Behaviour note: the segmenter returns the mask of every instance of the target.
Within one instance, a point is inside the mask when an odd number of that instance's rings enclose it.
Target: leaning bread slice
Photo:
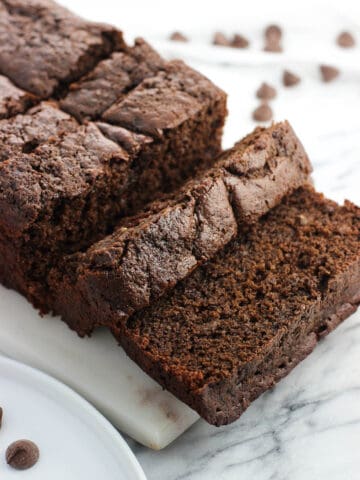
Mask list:
[[[148,306],[214,255],[237,235],[241,235],[241,226],[255,223],[258,218],[280,202],[283,196],[293,191],[307,181],[311,168],[307,155],[289,124],[285,122],[274,125],[267,129],[259,128],[220,157],[214,167],[186,185],[173,197],[153,205],[142,215],[122,222],[113,234],[94,244],[87,251],[67,257],[60,266],[52,271],[49,280],[53,295],[53,309],[80,335],[88,334],[98,325],[116,327],[141,308]]]
[[[348,202],[342,207],[318,194],[309,186],[290,195],[278,206],[252,226],[242,229],[239,235],[208,263],[198,269],[152,306],[138,313],[113,331],[129,355],[146,372],[212,424],[219,425],[230,423],[239,417],[252,401],[286,375],[311,352],[320,339],[356,310],[360,302],[360,209]]]

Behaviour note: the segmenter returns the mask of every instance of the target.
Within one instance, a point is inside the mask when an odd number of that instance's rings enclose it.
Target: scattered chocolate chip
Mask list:
[[[223,46],[231,46],[231,42],[230,41],[224,34],[220,32],[216,32],[214,35],[213,39],[213,43],[214,45]]]
[[[265,104],[262,104],[253,111],[253,119],[258,122],[265,122],[270,120],[273,118],[273,114],[272,110],[268,104],[264,103]]]
[[[257,98],[264,100],[270,100],[274,98],[275,98],[277,93],[275,88],[270,85],[266,83],[262,83],[262,84],[259,88],[256,93]]]
[[[283,73],[283,82],[284,86],[289,87],[295,86],[295,85],[299,84],[301,80],[299,76],[287,70],[286,69]]]
[[[19,440],[14,442],[7,448],[6,453],[6,462],[13,468],[19,470],[23,470],[28,469],[35,465],[39,458],[39,450],[36,444],[29,440]]]
[[[273,25],[270,25],[265,29],[264,34],[266,39],[276,40],[278,43],[281,39],[282,35],[282,29],[277,25]]]
[[[337,44],[342,47],[345,48],[350,48],[354,46],[355,46],[355,40],[352,34],[348,32],[344,31],[345,32],[340,33],[337,38]]]
[[[181,32],[175,31],[177,32],[173,32],[170,37],[170,40],[175,41],[184,42],[188,42],[188,38],[183,34]]]
[[[3,411],[2,407],[0,407],[0,429],[2,425]]]
[[[270,25],[265,29],[264,33],[265,41],[264,51],[271,52],[275,52],[277,53],[282,52],[281,40],[282,36],[282,32],[281,28],[277,25]]]
[[[336,67],[334,67],[327,65],[320,65],[320,70],[322,78],[323,81],[328,83],[332,81],[339,76],[340,72]]]
[[[239,34],[234,34],[231,44],[232,47],[237,48],[247,48],[249,45],[249,41],[243,36]]]

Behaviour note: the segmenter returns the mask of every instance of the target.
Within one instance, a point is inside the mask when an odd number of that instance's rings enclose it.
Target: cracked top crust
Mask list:
[[[56,102],[43,102],[29,110],[24,114],[17,115],[9,119],[0,120],[0,142],[1,146],[0,155],[0,162],[17,155],[21,153],[29,153],[41,144],[45,142],[51,137],[56,136],[64,132],[74,131],[78,127],[78,123],[66,113],[58,109]]]
[[[103,112],[122,97],[130,90],[134,88],[143,80],[148,77],[156,75],[159,70],[164,67],[165,62],[149,44],[142,39],[137,38],[133,47],[128,47],[127,52],[114,52],[109,58],[102,61],[88,74],[83,77],[77,82],[70,85],[69,93],[60,103],[61,107],[79,119],[89,118],[94,119],[100,117]]]
[[[0,72],[7,76],[20,87],[43,98],[47,98],[64,84],[74,80],[90,70],[101,58],[124,46],[121,34],[114,27],[85,21],[50,0],[0,0]]]
[[[119,171],[125,169],[130,157],[128,153],[118,145],[104,137],[95,124],[88,124],[66,132],[52,138],[36,147],[30,154],[22,153],[0,163],[0,212],[3,218],[3,226],[13,235],[20,235],[38,220],[45,221],[53,221],[54,209],[61,199],[75,199],[87,191],[91,191],[92,186],[98,179],[105,176],[110,162],[119,164]]]
[[[206,78],[186,65],[181,61],[176,60],[167,63],[157,75],[147,78],[125,96],[121,98],[102,114],[102,118],[106,121],[129,129],[138,132],[158,137],[162,136],[164,130],[175,128],[189,118],[195,115],[206,106],[211,109],[214,104],[223,100],[225,94]]]
[[[33,95],[18,88],[7,78],[1,75],[0,76],[0,119],[4,119],[25,111],[29,107],[36,102],[36,97]]]

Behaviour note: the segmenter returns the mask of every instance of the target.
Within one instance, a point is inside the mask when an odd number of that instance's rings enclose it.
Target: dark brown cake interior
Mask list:
[[[360,209],[349,203],[341,207],[317,194],[310,187],[301,189],[289,197],[252,227],[242,231],[242,238],[232,241],[225,249],[152,306],[138,313],[128,320],[126,328],[115,333],[131,357],[163,385],[192,406],[213,424],[226,423],[237,418],[246,406],[236,395],[234,385],[241,385],[258,372],[260,382],[266,364],[258,370],[260,362],[283,342],[289,342],[289,351],[297,341],[301,350],[301,335],[326,330],[326,319],[360,290]],[[265,383],[256,390],[256,396],[269,386]],[[286,341],[286,334],[295,331]]]

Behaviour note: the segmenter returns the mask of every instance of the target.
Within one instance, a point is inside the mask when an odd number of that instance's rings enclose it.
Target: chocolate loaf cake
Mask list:
[[[127,213],[132,206],[148,200],[154,190],[148,189],[138,163],[142,164],[142,151],[148,156],[152,143],[151,138],[122,129],[123,147],[105,137],[94,123],[80,126],[66,114],[47,104],[42,104],[23,116],[0,122],[0,136],[3,140],[3,156],[0,166],[0,211],[1,215],[0,230],[0,276],[2,283],[23,293],[40,309],[47,311],[46,275],[49,269],[63,253],[69,253],[87,246],[106,233],[117,217]],[[173,171],[173,175],[179,182],[182,172]],[[51,132],[56,135],[44,142]],[[156,168],[161,169],[161,157]],[[57,128],[62,131],[56,136]]]
[[[115,223],[123,216],[132,214],[149,202],[177,188],[197,171],[213,164],[214,158],[221,150],[221,137],[226,111],[226,94],[207,79],[180,62],[166,62],[145,42],[139,38],[131,48],[123,41],[121,33],[112,27],[85,21],[49,0],[0,0],[0,70],[5,76],[0,77],[0,116],[13,118],[0,120],[0,280],[6,285],[22,292],[42,311],[48,311],[49,302],[46,278],[48,272],[62,256],[87,247],[112,230]],[[147,79],[153,79],[158,98],[153,100]],[[114,108],[119,119],[105,118],[105,113]],[[51,102],[43,102],[27,111],[31,104],[52,96]],[[159,123],[159,114],[162,118],[161,128],[151,128],[151,121]],[[147,133],[138,125],[150,125]],[[126,120],[119,118],[121,109]],[[140,104],[137,91],[142,92]],[[19,111],[25,112],[13,117]]]
[[[237,419],[253,400],[283,377],[312,351],[318,341],[357,309],[360,299],[360,209],[348,202],[342,207],[318,194],[309,186],[295,192],[252,226],[242,229],[241,234],[205,265],[199,268],[153,305],[135,314],[125,323],[120,322],[114,333],[131,358],[137,362],[143,370],[214,425],[226,424]]]
[[[114,51],[125,48],[121,33],[111,26],[84,21],[66,9],[50,0],[0,0],[0,72],[11,79],[18,86],[43,98],[47,98],[58,92],[65,86],[91,70],[101,59],[106,57]]]
[[[149,152],[142,155],[142,166],[139,168],[149,189],[154,191],[153,199],[158,191],[170,192],[180,185],[174,173],[181,172],[182,179],[193,177],[197,171],[209,167],[220,152],[221,139],[226,110],[226,96],[221,90],[213,85],[209,80],[180,61],[171,61],[163,65],[163,69],[154,76],[149,76],[125,95],[121,95],[115,103],[103,112],[97,124],[103,133],[113,140],[118,141],[119,131],[117,127],[125,128],[129,130],[153,138],[153,144]],[[163,160],[161,170],[158,167],[159,158]]]
[[[176,194],[151,206],[142,215],[120,222],[113,234],[92,245],[88,250],[66,258],[59,268],[52,270],[49,281],[53,292],[54,310],[80,335],[89,334],[95,326],[104,325],[112,327],[125,322],[130,315],[153,302],[196,268],[209,259],[238,233],[239,226],[256,222],[259,217],[281,201],[282,197],[307,182],[311,168],[305,151],[288,123],[284,122],[265,129],[260,128],[220,156],[214,167],[188,183]]]

